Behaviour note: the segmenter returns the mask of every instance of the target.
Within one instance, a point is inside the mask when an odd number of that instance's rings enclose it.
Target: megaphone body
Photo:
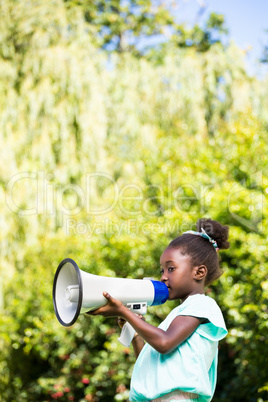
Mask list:
[[[80,270],[74,260],[66,258],[59,264],[54,278],[53,289],[53,301],[55,313],[58,320],[62,325],[67,327],[73,325],[77,319],[79,315],[96,309],[107,304],[107,299],[102,295],[105,290],[114,298],[119,300],[125,305],[131,304],[136,303],[137,308],[143,303],[149,306],[163,304],[168,298],[169,294],[167,286],[161,282],[149,279],[135,279],[113,278],[95,275]]]

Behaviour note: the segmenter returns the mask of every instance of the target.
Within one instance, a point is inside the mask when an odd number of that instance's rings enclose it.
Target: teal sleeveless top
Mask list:
[[[186,392],[199,394],[199,398],[195,402],[207,402],[211,401],[216,387],[217,371],[218,349],[218,341],[222,339],[226,336],[227,332],[224,320],[220,309],[215,300],[208,296],[201,294],[197,294],[188,297],[183,303],[171,311],[164,321],[158,326],[165,331],[177,316],[192,316],[206,319],[205,323],[200,324],[190,337],[168,354],[161,354],[154,349],[148,344],[144,346],[137,360],[133,370],[131,382],[130,397],[130,401],[149,401],[167,394],[176,390]]]

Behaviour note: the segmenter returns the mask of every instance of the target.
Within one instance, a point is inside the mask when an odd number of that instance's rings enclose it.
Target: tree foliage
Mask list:
[[[224,16],[216,13],[211,13],[203,28],[196,24],[192,28],[188,28],[183,24],[177,24],[175,16],[176,3],[162,0],[129,0],[125,1],[119,0],[95,0],[93,1],[65,0],[67,9],[77,9],[82,11],[85,20],[88,25],[92,40],[96,45],[109,52],[131,52],[131,54],[139,57],[144,56],[152,57],[152,54],[159,57],[163,56],[164,48],[172,43],[179,47],[193,47],[202,52],[207,51],[210,47],[216,43],[220,43],[222,36],[228,32],[225,26]]]
[[[134,359],[132,351],[117,343],[118,329],[115,321],[81,316],[69,330],[58,323],[54,314],[51,294],[54,273],[60,261],[67,256],[73,258],[83,270],[99,275],[137,278],[158,276],[159,257],[171,238],[186,230],[193,229],[197,218],[208,216],[230,226],[231,248],[222,254],[222,262],[225,272],[221,279],[208,290],[222,307],[230,335],[221,343],[218,385],[214,402],[268,400],[266,362],[268,321],[267,208],[268,177],[267,166],[268,143],[267,82],[248,77],[245,71],[243,53],[233,44],[225,48],[217,41],[204,52],[197,46],[180,46],[173,40],[163,49],[160,62],[128,52],[106,54],[94,43],[94,23],[86,22],[78,2],[71,7],[60,0],[40,3],[5,0],[0,3],[1,20],[0,55],[0,116],[2,160],[0,169],[1,245],[2,309],[0,319],[0,393],[3,401],[113,401],[127,401],[131,369]],[[148,309],[147,321],[157,325],[174,306],[172,301],[161,306]],[[98,2],[99,9],[112,16],[111,6],[120,2]],[[222,22],[214,16],[207,26],[222,29]],[[85,2],[84,7],[98,3]],[[141,8],[147,2],[139,2]]]
[[[166,6],[163,0],[156,1],[152,0],[129,0],[125,1],[119,0],[93,0],[95,1],[88,0],[82,2],[78,0],[65,0],[66,8],[76,8],[83,11],[84,19],[95,32],[94,42],[99,46],[109,51],[123,52],[128,51],[139,53],[138,47],[144,39],[163,34],[166,29],[175,25],[174,16]]]

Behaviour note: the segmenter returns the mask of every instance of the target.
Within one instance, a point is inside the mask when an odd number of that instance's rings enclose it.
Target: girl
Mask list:
[[[172,241],[165,250],[160,258],[161,272],[161,281],[167,285],[169,292],[169,300],[180,300],[181,304],[172,310],[165,320],[157,328],[147,323],[106,292],[103,293],[107,300],[107,305],[89,313],[93,315],[99,314],[108,317],[116,316],[121,317],[130,323],[137,332],[132,342],[137,359],[133,372],[131,382],[130,401],[164,401],[207,402],[211,400],[215,390],[217,369],[218,341],[225,337],[227,332],[221,310],[213,299],[205,295],[205,287],[210,284],[222,274],[219,264],[217,250],[229,248],[228,235],[229,228],[209,219],[200,219],[197,223],[197,231],[187,231]]]

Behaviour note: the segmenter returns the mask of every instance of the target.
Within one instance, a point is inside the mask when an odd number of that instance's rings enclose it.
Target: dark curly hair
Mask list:
[[[208,285],[221,276],[222,272],[219,262],[219,257],[213,245],[206,239],[200,236],[197,236],[190,233],[185,233],[171,241],[168,247],[173,248],[180,249],[180,252],[184,255],[188,255],[191,257],[193,266],[205,265],[208,271],[205,284]],[[222,225],[217,221],[203,218],[197,221],[196,227],[198,232],[203,228],[210,237],[217,242],[219,250],[224,249],[228,249],[230,245],[228,241],[229,227]]]

